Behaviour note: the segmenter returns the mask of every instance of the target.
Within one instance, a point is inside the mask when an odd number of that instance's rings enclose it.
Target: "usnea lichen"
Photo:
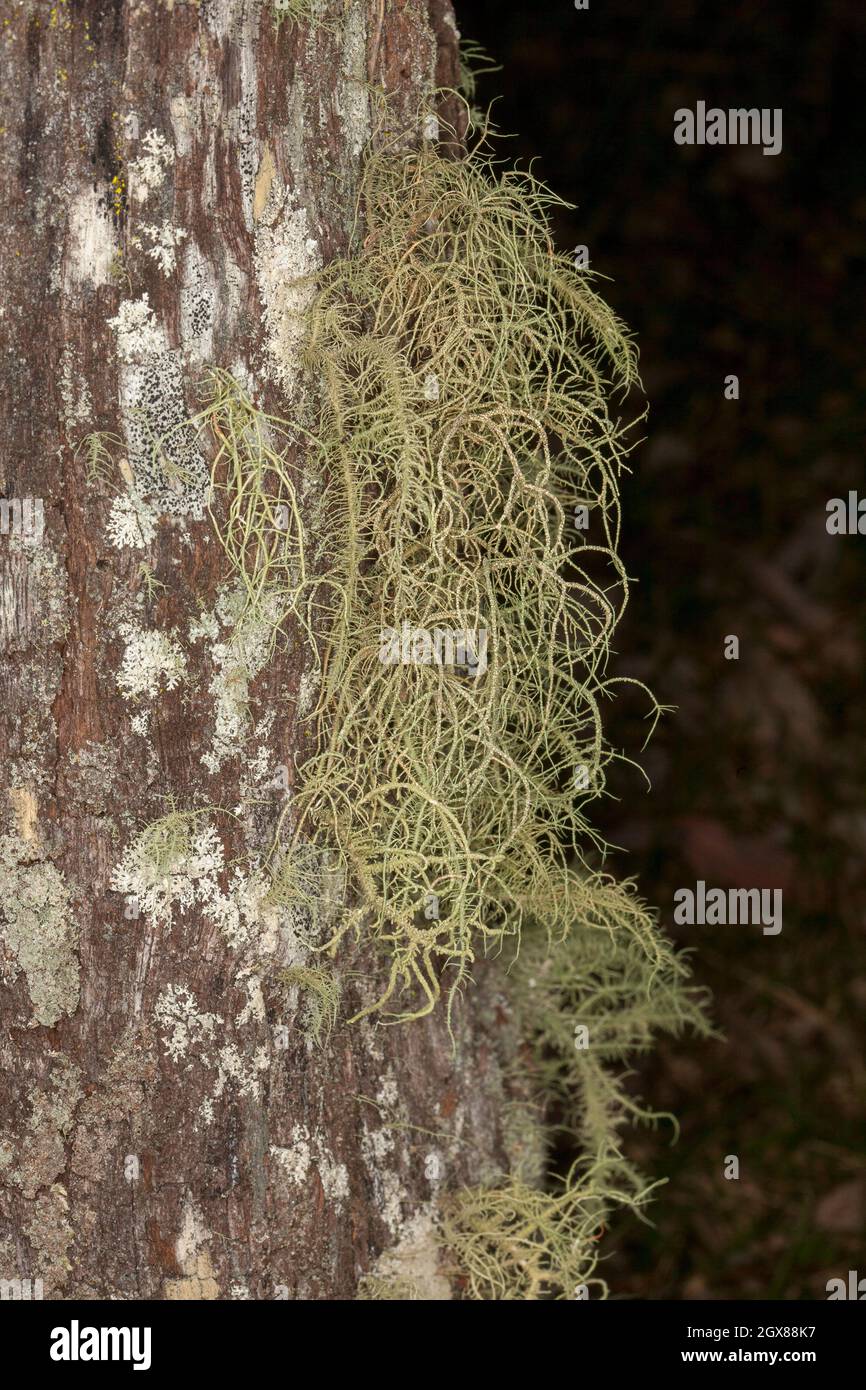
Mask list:
[[[510,998],[523,1044],[513,1069],[521,1090],[534,1098],[534,1116],[522,1125],[544,1148],[556,1134],[559,1150],[579,1154],[564,1180],[540,1172],[533,1143],[521,1145],[530,1163],[515,1162],[501,1181],[451,1194],[444,1207],[441,1238],[472,1298],[536,1300],[582,1298],[607,1291],[605,1281],[595,1275],[599,1237],[612,1211],[623,1206],[642,1213],[656,1185],[648,1183],[624,1153],[622,1131],[628,1124],[673,1119],[644,1107],[625,1085],[627,1059],[649,1047],[659,1032],[708,1034],[703,992],[689,985],[689,967],[664,938],[630,884],[602,884],[596,906],[561,942],[552,943],[536,926],[527,932],[510,976]],[[604,921],[640,914],[644,930],[655,932],[657,953],[649,957],[637,933],[610,933]]]
[[[291,27],[299,23],[313,23],[317,18],[317,9],[316,0],[269,0],[270,6],[274,16],[275,27],[278,31],[285,22]]]
[[[524,1049],[523,1078],[549,1112],[556,1113],[559,1132],[565,1132],[581,1151],[605,1156],[606,1173],[620,1183],[640,1189],[641,1181],[622,1156],[618,1132],[631,1121],[654,1122],[664,1117],[643,1107],[624,1085],[624,1066],[632,1056],[648,1050],[659,1033],[708,1035],[704,993],[691,985],[687,960],[673,949],[630,883],[620,884],[610,880],[600,885],[598,901],[562,942],[552,944],[536,928],[528,932],[510,974],[510,995],[531,1060]],[[648,956],[637,932],[610,931],[609,924],[640,917],[643,931],[653,933],[656,951]]]
[[[528,1186],[515,1177],[498,1186],[463,1189],[446,1202],[442,1226],[442,1238],[466,1284],[466,1294],[472,1300],[527,1301],[576,1297],[578,1289],[599,1282],[592,1277],[598,1260],[597,1242],[601,1233],[606,1192],[591,1179],[573,1171],[554,1193]]]
[[[576,768],[585,767],[593,796],[601,792],[610,756],[601,729],[600,703],[619,683],[605,671],[610,639],[628,592],[618,555],[618,475],[625,453],[622,432],[608,412],[609,395],[636,382],[634,351],[621,325],[592,289],[588,274],[554,252],[545,218],[553,196],[527,176],[498,172],[480,156],[453,162],[426,145],[419,153],[374,153],[366,164],[361,197],[366,235],[354,254],[325,268],[305,317],[306,369],[322,382],[323,410],[307,444],[327,483],[323,507],[324,573],[310,573],[286,448],[299,431],[256,413],[221,373],[207,415],[226,463],[232,510],[220,533],[256,608],[267,593],[280,601],[275,630],[294,617],[316,641],[322,679],[316,711],[319,749],[302,769],[290,857],[303,839],[334,850],[349,869],[356,901],[342,916],[333,938],[360,927],[389,950],[390,974],[373,1010],[407,990],[411,1017],[434,1008],[444,967],[452,967],[450,992],[466,979],[473,960],[538,921],[556,938],[591,911],[600,883],[584,855],[591,833],[573,784]],[[422,638],[442,632],[484,634],[485,669],[429,660]],[[409,629],[411,642],[399,665],[386,664],[382,633]],[[596,539],[587,541],[570,523],[575,499],[593,511]],[[656,946],[641,917],[607,925],[637,931],[650,954]],[[273,523],[279,508],[288,520],[281,536]]]
[[[289,990],[297,990],[303,997],[303,1024],[305,1032],[312,1042],[319,1045],[326,1041],[337,1022],[341,992],[340,982],[332,967],[309,965],[294,965],[277,973],[277,980]]]

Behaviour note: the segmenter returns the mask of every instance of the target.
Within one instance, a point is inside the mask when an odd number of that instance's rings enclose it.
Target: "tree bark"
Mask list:
[[[457,80],[457,35],[449,0],[321,0],[313,22],[274,24],[272,9],[250,0],[60,0],[56,5],[20,0],[3,25],[2,123],[3,442],[0,493],[8,502],[0,544],[3,790],[0,897],[0,1280],[41,1280],[44,1298],[350,1298],[384,1247],[400,1246],[427,1297],[450,1297],[432,1242],[431,1223],[441,1191],[477,1181],[502,1163],[502,1035],[509,1031],[494,974],[484,972],[453,1008],[454,1046],[442,1013],[408,1024],[341,1023],[320,1047],[302,1028],[304,997],[277,984],[287,942],[266,923],[233,941],[196,902],[156,928],[112,883],[113,872],[139,831],[174,805],[237,809],[217,822],[226,865],[260,845],[278,810],[272,777],[306,747],[296,711],[306,671],[300,634],[252,680],[234,742],[217,728],[225,664],[217,625],[191,636],[190,625],[215,609],[227,561],[202,501],[208,462],[184,423],[196,408],[195,383],[208,365],[231,370],[262,408],[282,416],[304,408],[291,367],[298,304],[290,283],[348,248],[363,149],[375,135],[376,87],[390,94],[389,123],[412,130],[423,98]],[[88,466],[87,438],[97,432],[125,482],[147,483],[149,441],[161,436],[178,478],[152,499],[160,515],[153,531],[116,544],[116,496]],[[350,1002],[383,964],[346,945],[336,960]],[[184,670],[176,684],[147,645],[152,634],[170,643]],[[232,870],[216,866],[216,892],[231,897]]]

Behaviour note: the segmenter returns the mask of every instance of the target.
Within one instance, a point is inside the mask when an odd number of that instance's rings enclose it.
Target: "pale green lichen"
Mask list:
[[[503,1142],[507,1153],[510,1173],[522,1182],[533,1187],[541,1186],[545,1179],[549,1163],[550,1141],[551,1136],[549,1127],[544,1122],[544,1107],[539,1103],[532,1105],[524,1101],[509,1101],[503,1107]]]
[[[631,1121],[653,1122],[663,1117],[642,1107],[625,1085],[623,1073],[630,1056],[648,1049],[659,1033],[708,1035],[705,992],[691,986],[687,958],[675,952],[630,883],[600,882],[597,901],[564,941],[552,944],[538,928],[527,933],[510,976],[511,996],[524,1044],[521,1077],[582,1153],[594,1156],[605,1154],[606,1174],[638,1190],[643,1182],[621,1154],[619,1131]],[[646,934],[654,936],[654,951],[648,954],[641,941]]]
[[[149,506],[132,491],[113,500],[106,528],[106,535],[111,544],[117,548],[133,547],[144,548],[151,543],[156,534],[157,516]]]
[[[186,229],[173,227],[167,220],[161,226],[148,224],[142,226],[141,233],[151,244],[146,250],[146,254],[155,261],[164,276],[170,276],[176,268],[177,249],[188,236]]]
[[[78,931],[72,917],[70,891],[58,869],[43,856],[38,846],[15,835],[0,836],[0,911],[4,924],[0,933],[5,949],[4,978],[11,983],[22,970],[26,978],[35,1023],[51,1027],[65,1014],[75,1013],[79,999]]]
[[[604,672],[610,639],[628,590],[616,551],[621,431],[608,414],[609,374],[621,389],[636,380],[633,349],[616,319],[568,259],[554,255],[545,218],[552,196],[526,176],[497,173],[482,157],[448,161],[427,145],[419,154],[374,153],[367,161],[361,198],[366,236],[350,257],[325,268],[306,316],[305,362],[324,382],[324,404],[311,446],[330,479],[325,503],[326,575],[313,576],[304,563],[304,529],[295,526],[289,560],[276,568],[272,541],[233,556],[248,569],[251,596],[276,591],[282,600],[281,623],[314,612],[331,626],[319,650],[318,751],[301,769],[292,854],[301,836],[335,847],[350,869],[357,902],[338,924],[334,939],[358,927],[386,946],[392,963],[376,1009],[400,991],[415,992],[421,1013],[435,1006],[443,966],[453,966],[452,996],[478,953],[499,947],[534,918],[559,935],[590,909],[597,888],[581,840],[593,838],[572,787],[574,767],[586,763],[598,793],[609,757],[601,732],[600,704],[617,686]],[[382,662],[382,630],[408,623],[414,631],[486,632],[490,667],[472,681],[456,663]],[[566,500],[575,495],[591,499],[599,524],[599,543],[590,545],[569,530]],[[271,483],[251,477],[262,522],[279,494],[292,495],[293,479],[282,461]],[[212,414],[223,451],[237,427],[223,406]]]
[[[184,393],[182,352],[170,348],[166,331],[155,315],[146,292],[138,298],[122,301],[115,316],[108,321],[115,333],[120,364],[120,411],[128,456],[121,469],[129,487],[148,502],[156,516],[166,513],[197,518],[202,515],[208,497],[208,469],[195,448],[195,435],[188,418]]]
[[[299,23],[313,23],[317,16],[317,7],[316,0],[269,0],[270,7],[273,13],[275,27],[278,31],[285,22],[291,27]]]
[[[266,206],[256,224],[254,261],[269,349],[270,370],[289,400],[294,396],[300,378],[302,345],[305,334],[305,316],[314,292],[312,278],[322,266],[322,254],[310,223],[307,209],[293,200],[292,196],[276,176],[271,186]]]
[[[644,1208],[651,1190],[624,1155],[619,1132],[628,1119],[658,1119],[627,1094],[615,1066],[659,1029],[705,1028],[700,1003],[686,985],[687,972],[641,903],[594,867],[600,841],[583,813],[584,802],[601,793],[613,751],[604,740],[600,710],[621,682],[607,674],[611,640],[629,591],[619,554],[619,478],[628,451],[610,399],[637,383],[635,352],[621,325],[593,289],[590,274],[555,252],[547,223],[554,197],[529,176],[503,172],[482,155],[447,160],[435,148],[438,126],[427,112],[422,150],[379,149],[366,162],[351,254],[324,267],[307,222],[263,159],[254,190],[258,283],[264,299],[272,370],[290,399],[305,372],[322,386],[319,418],[288,421],[258,408],[249,389],[221,369],[206,373],[204,408],[176,429],[209,436],[213,520],[243,594],[234,626],[264,623],[271,651],[298,626],[311,643],[301,706],[312,722],[317,745],[278,820],[268,857],[254,869],[258,905],[305,912],[314,931],[331,918],[330,951],[352,931],[383,947],[389,962],[384,985],[363,1014],[405,995],[404,1018],[433,1009],[446,971],[451,999],[481,953],[522,947],[510,985],[524,1052],[508,1143],[513,1169],[499,1179],[450,1194],[442,1210],[442,1240],[470,1298],[571,1299],[596,1286],[597,1240],[612,1207]],[[361,1149],[382,1221],[397,1239],[409,1201],[398,1167],[394,1128],[365,1125]],[[394,667],[383,659],[383,630],[485,632],[484,664],[405,658]],[[201,1060],[219,1072],[210,1107],[228,1081],[255,1095],[264,1055],[242,1057],[230,1043],[215,1054],[207,1037]],[[208,877],[161,864],[164,910],[214,907]],[[328,480],[319,501],[315,565],[298,476],[302,465]],[[298,1132],[296,1145],[271,1151],[292,1182],[304,1180],[314,1159],[309,1135]],[[547,1176],[543,1153],[556,1127],[577,1155],[564,1179]],[[214,687],[229,746],[246,726],[244,670],[239,706]],[[321,855],[352,888],[323,913]],[[576,501],[593,513],[592,542],[570,524]],[[146,335],[151,322],[141,313],[117,332]],[[123,353],[131,363],[158,350],[147,340]],[[140,861],[129,865],[128,885],[148,872]],[[588,1028],[589,1049],[575,1047],[576,1028]],[[216,664],[220,682],[231,667],[228,650]]]
[[[481,45],[474,40],[464,39],[459,44],[459,69],[458,90],[466,102],[470,130],[482,127],[485,123],[485,114],[476,104],[478,78],[500,71],[501,67],[495,62]]]
[[[611,1211],[620,1206],[642,1212],[654,1190],[624,1153],[622,1131],[627,1124],[673,1119],[642,1106],[625,1084],[624,1065],[633,1054],[649,1047],[658,1032],[708,1034],[704,993],[689,984],[689,967],[660,932],[630,883],[600,882],[596,904],[562,941],[554,942],[536,925],[525,932],[510,978],[510,998],[522,1044],[512,1069],[518,1090],[533,1097],[534,1112],[522,1101],[512,1116],[511,1171],[497,1182],[452,1193],[445,1202],[441,1236],[472,1299],[565,1299],[607,1292],[604,1281],[594,1277],[598,1239]],[[546,1175],[554,1135],[561,1150],[578,1154],[565,1181]],[[648,954],[642,940],[649,934],[655,936],[655,950]],[[628,919],[641,917],[640,927],[628,927]]]
[[[204,613],[190,625],[189,634],[191,642],[206,636],[211,642],[209,653],[215,669],[208,689],[214,700],[215,718],[212,746],[200,759],[210,772],[216,773],[226,761],[242,753],[245,736],[250,729],[250,684],[266,665],[271,652],[273,624],[268,618],[267,609],[260,615],[245,609],[244,589],[229,585],[224,587],[218,596],[214,613]],[[221,626],[226,631],[223,640],[218,640]]]
[[[123,442],[119,436],[107,431],[92,431],[81,439],[75,450],[76,458],[84,461],[87,483],[93,486],[98,485],[108,489],[116,488],[117,482],[118,466],[115,461],[115,452],[122,447]]]
[[[603,1292],[606,1284],[594,1274],[598,1259],[598,1243],[609,1206],[625,1202],[638,1209],[646,1199],[649,1189],[636,1196],[620,1192],[605,1181],[593,1167],[575,1166],[553,1191],[544,1191],[512,1178],[496,1186],[468,1188],[451,1195],[443,1206],[442,1243],[451,1253],[469,1299],[505,1301],[563,1300],[579,1297],[581,1287]]]
[[[358,1301],[421,1301],[422,1297],[417,1285],[409,1279],[393,1278],[376,1275],[365,1275],[359,1280],[356,1297]]]
[[[246,874],[237,866],[230,875],[225,892],[219,882],[226,869],[224,846],[215,826],[206,821],[213,808],[204,808],[199,811],[172,811],[147,827],[127,847],[109,882],[112,889],[137,903],[139,910],[152,925],[171,925],[175,910],[184,915],[196,905],[219,928],[231,949],[238,950],[256,938],[262,925],[263,907],[269,884],[254,872]]]
[[[118,354],[124,362],[131,363],[163,351],[165,346],[164,334],[157,323],[146,292],[137,300],[128,300],[121,303],[115,316],[108,320],[109,326],[115,330]]]
[[[277,973],[276,979],[289,990],[299,991],[303,999],[303,1026],[306,1036],[317,1046],[327,1042],[337,1021],[341,994],[341,984],[332,966],[293,965]]]
[[[212,1012],[200,1011],[190,990],[184,986],[169,984],[161,993],[156,1003],[155,1016],[163,1037],[164,1052],[172,1061],[177,1062],[186,1057],[190,1050],[200,1054],[204,1046],[212,1042],[217,1026],[223,1022],[222,1017]]]

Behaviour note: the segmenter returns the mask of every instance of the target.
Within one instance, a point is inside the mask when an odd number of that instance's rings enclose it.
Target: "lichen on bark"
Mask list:
[[[53,863],[43,857],[37,846],[14,835],[0,836],[0,913],[3,919],[0,936],[6,949],[5,978],[13,981],[20,971],[25,976],[31,1004],[33,1022],[52,1027],[63,1015],[75,1012],[79,998],[79,962],[77,954],[78,936],[72,915],[69,888]]]

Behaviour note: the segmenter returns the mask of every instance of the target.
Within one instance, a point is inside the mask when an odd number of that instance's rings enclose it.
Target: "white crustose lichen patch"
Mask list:
[[[269,886],[255,872],[249,875],[234,867],[225,892],[218,881],[226,869],[223,845],[213,825],[181,828],[175,857],[169,862],[154,860],[151,836],[146,829],[127,848],[119,865],[114,869],[110,882],[111,889],[137,901],[139,909],[152,925],[170,925],[176,907],[182,915],[195,906],[217,926],[231,950],[240,950],[267,930],[267,912],[262,905]]]
[[[177,248],[187,236],[186,229],[173,227],[167,220],[161,226],[151,225],[144,225],[141,230],[143,235],[152,243],[145,253],[156,262],[163,274],[167,276],[175,271]]]
[[[300,354],[306,331],[305,313],[315,293],[314,277],[323,264],[317,240],[311,235],[306,208],[293,207],[287,191],[279,179],[275,178],[261,220],[256,227],[254,256],[259,293],[263,307],[273,374],[289,397],[293,395],[300,373]]]
[[[154,128],[145,133],[141,142],[144,152],[128,165],[128,176],[131,199],[140,203],[146,203],[151,193],[161,188],[165,182],[168,170],[175,162],[175,151],[173,147],[162,133]]]
[[[158,630],[144,630],[134,623],[125,623],[119,628],[126,644],[121,666],[116,678],[117,684],[126,699],[145,696],[152,698],[163,691],[171,691],[185,678],[187,666],[185,656],[178,644],[169,634]]]
[[[336,1160],[319,1135],[311,1136],[309,1129],[303,1124],[294,1124],[289,1146],[270,1145],[270,1153],[284,1178],[294,1187],[301,1187],[307,1180],[311,1167],[315,1164],[325,1196],[339,1208],[349,1195],[350,1190],[348,1170],[344,1164]]]
[[[217,1025],[224,1020],[217,1014],[199,1011],[194,997],[189,989],[184,986],[169,984],[160,994],[155,1007],[155,1013],[158,1024],[164,1035],[163,1042],[165,1055],[177,1062],[186,1057],[191,1048],[199,1052],[210,1043]]]
[[[156,515],[150,507],[133,493],[114,498],[106,526],[106,535],[111,544],[117,548],[135,547],[144,548],[151,543],[156,534]]]
[[[154,1011],[158,1027],[163,1036],[164,1054],[175,1063],[186,1062],[187,1069],[195,1064],[216,1072],[213,1088],[200,1107],[199,1116],[207,1125],[213,1122],[215,1105],[228,1087],[241,1096],[256,1099],[261,1092],[260,1074],[270,1066],[268,1048],[260,1047],[246,1057],[235,1043],[224,1044],[215,1051],[213,1047],[215,1029],[224,1022],[220,1015],[199,1009],[196,999],[189,989],[182,985],[168,985],[159,996]]]
[[[154,354],[164,351],[166,346],[164,335],[156,320],[146,291],[139,299],[123,301],[118,308],[118,313],[108,320],[109,326],[115,331],[119,356],[127,363],[135,362]]]
[[[210,653],[215,672],[208,687],[215,704],[215,727],[212,747],[200,759],[210,772],[216,773],[228,759],[239,754],[250,726],[249,703],[249,684],[266,666],[270,654],[273,625],[266,614],[259,618],[243,612],[245,597],[242,590],[229,587],[221,591],[214,612],[202,614],[190,624],[189,638],[192,643],[206,637],[213,643]],[[224,641],[218,641],[221,626],[228,630]]]
[[[154,926],[170,924],[175,906],[183,913],[201,898],[200,884],[206,880],[216,887],[216,875],[224,866],[224,848],[214,828],[207,825],[187,836],[178,834],[178,848],[173,859],[167,862],[164,856],[158,862],[154,857],[151,838],[145,830],[127,848],[120,863],[111,874],[110,885],[113,890],[137,901],[139,909]]]

